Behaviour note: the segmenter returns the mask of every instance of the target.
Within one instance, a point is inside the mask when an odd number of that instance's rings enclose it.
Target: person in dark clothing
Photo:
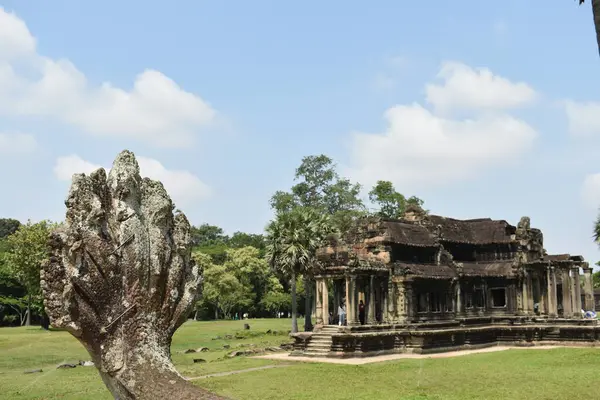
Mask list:
[[[365,324],[365,305],[363,301],[364,300],[360,300],[359,305],[359,316],[360,324],[363,325]]]

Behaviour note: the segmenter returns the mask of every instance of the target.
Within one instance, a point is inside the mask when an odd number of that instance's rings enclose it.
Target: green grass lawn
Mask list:
[[[598,377],[600,373],[600,349],[557,349],[548,350],[512,350],[494,353],[484,353],[452,358],[417,360],[403,360],[358,366],[305,363],[295,363],[291,366],[197,380],[196,384],[235,399],[420,399],[549,399],[597,399]],[[45,332],[37,328],[2,328],[0,332],[0,399],[112,399],[93,366],[56,370],[56,364],[90,359],[78,342],[65,332]],[[185,377],[194,377],[215,373],[279,364],[275,361],[246,357],[226,358],[227,353],[239,347],[267,347],[288,341],[287,332],[290,320],[250,320],[251,332],[243,332],[243,321],[211,322],[187,322],[175,335],[172,349],[174,362]],[[208,347],[210,352],[183,354],[184,349]],[[24,374],[24,370],[43,369],[42,373]],[[204,358],[207,363],[193,364],[193,358]],[[240,332],[248,337],[227,339],[225,335],[239,336]],[[266,333],[268,329],[280,331],[275,335]],[[229,345],[232,349],[224,350],[222,345]]]

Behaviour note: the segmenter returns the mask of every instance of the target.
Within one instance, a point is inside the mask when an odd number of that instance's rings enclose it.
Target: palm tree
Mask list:
[[[320,213],[310,208],[296,208],[290,211],[278,214],[275,219],[266,227],[266,257],[270,265],[275,269],[291,279],[292,314],[292,333],[298,333],[296,283],[298,275],[312,275],[316,267],[316,251],[325,244],[327,239],[335,232],[329,216],[324,213]]]
[[[600,53],[600,0],[591,0],[593,15],[597,42],[599,51]],[[582,5],[581,4],[585,3],[585,0],[579,0],[579,4]]]

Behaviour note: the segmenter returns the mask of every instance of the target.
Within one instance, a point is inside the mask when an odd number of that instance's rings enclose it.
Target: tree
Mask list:
[[[217,320],[219,311],[228,320],[234,311],[249,311],[259,305],[268,285],[269,279],[274,278],[265,259],[260,256],[258,249],[250,246],[227,250],[225,262],[220,265],[213,263],[209,256],[200,252],[194,254],[196,261],[204,269],[204,278],[203,301],[215,307],[215,317]],[[196,307],[202,307],[202,301]]]
[[[597,271],[592,274],[593,288],[600,288],[600,270],[598,271]],[[600,261],[595,264],[598,266],[600,266]]]
[[[596,38],[598,46],[599,52],[600,50],[600,0],[591,0],[592,10],[595,28],[596,34]],[[579,5],[585,3],[585,0],[579,0]]]
[[[56,226],[48,221],[42,221],[34,224],[29,220],[26,225],[21,225],[18,230],[6,238],[8,250],[5,254],[5,266],[17,282],[25,288],[26,292],[26,314],[25,325],[29,326],[31,322],[32,307],[34,306],[34,300],[37,300],[37,307],[41,308],[40,276],[41,264],[47,257],[49,250],[48,241],[51,230]]]
[[[379,180],[369,193],[369,200],[379,206],[378,215],[385,218],[400,218],[404,213],[407,205],[412,204],[422,206],[424,201],[415,196],[413,196],[407,199],[404,195],[396,191],[391,181]]]
[[[336,226],[337,231],[345,232],[354,220],[358,217],[365,214],[366,210],[362,201],[359,196],[361,188],[360,183],[353,184],[348,179],[342,178],[337,173],[335,164],[331,158],[321,154],[304,157],[295,172],[295,179],[297,183],[293,185],[290,192],[278,191],[272,196],[270,203],[272,208],[278,213],[285,213],[300,208],[310,208],[317,212],[331,216],[331,223]],[[305,331],[312,330],[311,316],[312,300],[311,291],[313,286],[309,274],[304,274],[306,291],[305,296]]]
[[[298,332],[297,316],[297,303],[296,280],[298,275],[303,274],[307,276],[311,276],[316,264],[316,250],[324,245],[328,239],[336,232],[331,222],[329,215],[320,212],[312,208],[301,208],[297,207],[290,211],[277,214],[276,218],[266,227],[267,237],[266,257],[272,268],[280,271],[290,279],[291,289],[292,317],[292,333]],[[309,307],[305,312],[308,314]]]
[[[8,218],[1,218],[0,221],[0,239],[2,239],[16,232],[20,225],[21,225],[19,221],[14,219]]]
[[[228,241],[229,246],[233,248],[240,248],[244,247],[249,246],[253,247],[257,249],[261,252],[264,252],[265,247],[266,243],[263,235],[259,234],[250,234],[238,231],[231,236]]]
[[[282,292],[276,291],[266,293],[261,302],[262,306],[267,310],[272,313],[276,314],[285,310],[289,310],[291,306],[291,297],[289,293]]]
[[[186,400],[220,398],[192,384],[177,373],[171,359],[170,347],[173,334],[186,320],[195,301],[202,278],[191,256],[191,227],[184,214],[175,212],[173,203],[161,183],[140,176],[139,166],[132,152],[124,151],[118,155],[108,176],[102,168],[87,176],[83,174],[75,175],[66,202],[67,209],[65,225],[51,234],[51,256],[42,266],[42,286],[46,308],[53,326],[65,329],[81,342],[89,353],[103,381],[114,397],[123,400],[171,398]]]
[[[195,246],[209,246],[219,244],[226,244],[229,238],[224,233],[223,229],[217,226],[205,223],[197,227],[192,227],[190,232],[192,239],[192,244]]]
[[[266,261],[257,248],[250,246],[228,250],[226,260],[224,264],[227,271],[235,276],[242,285],[247,289],[246,296],[250,298],[250,301],[245,300],[243,303],[247,308],[251,308],[255,305],[259,305],[260,301],[266,290],[269,278],[272,274]],[[255,312],[259,310],[254,309]]]
[[[285,292],[283,287],[275,275],[271,275],[268,280],[265,294],[261,300],[261,304],[264,309],[271,313],[275,313],[276,314],[284,310],[290,310],[291,306],[291,298],[290,294]]]
[[[204,271],[204,280],[203,295],[207,301],[212,302],[215,306],[223,315],[225,319],[230,319],[232,315],[232,311],[236,308],[247,306],[251,303],[250,293],[250,289],[242,284],[234,274],[227,270],[224,265],[213,265]]]

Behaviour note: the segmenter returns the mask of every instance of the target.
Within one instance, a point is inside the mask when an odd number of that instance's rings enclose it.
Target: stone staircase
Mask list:
[[[309,342],[303,355],[307,356],[318,357],[325,357],[330,353],[332,344],[332,334],[339,332],[339,326],[335,325],[325,325],[322,329],[318,331],[313,333]]]

